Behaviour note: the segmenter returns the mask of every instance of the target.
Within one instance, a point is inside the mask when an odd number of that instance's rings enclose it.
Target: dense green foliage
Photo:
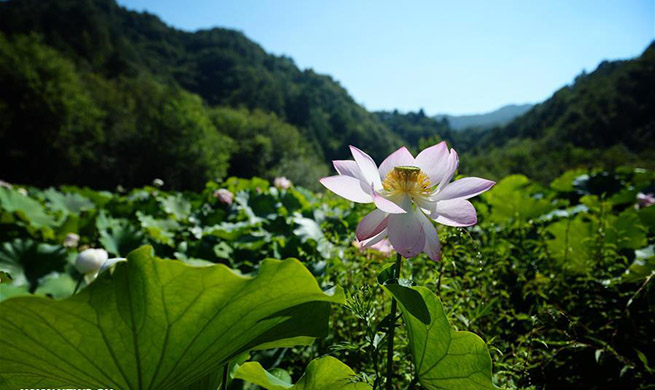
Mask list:
[[[494,368],[493,383],[504,388],[564,388],[577,385],[587,389],[646,388],[655,380],[653,343],[655,288],[655,206],[636,208],[637,193],[651,191],[655,185],[653,172],[623,168],[613,173],[597,171],[571,171],[544,187],[519,175],[506,178],[476,202],[480,225],[466,229],[439,227],[444,256],[438,264],[423,256],[403,262],[404,276],[414,274],[414,279],[403,281],[402,286],[421,285],[416,291],[436,294],[454,330],[471,330],[489,343]],[[122,194],[71,187],[42,190],[27,187],[27,196],[14,189],[0,188],[0,271],[7,272],[14,280],[0,285],[2,298],[33,293],[61,299],[71,294],[80,276],[72,265],[78,251],[87,246],[105,248],[114,256],[124,256],[143,244],[151,244],[159,256],[194,265],[224,263],[246,274],[257,274],[264,259],[295,257],[311,270],[323,289],[341,285],[346,290],[347,306],[334,306],[330,335],[309,347],[285,348],[252,354],[252,358],[280,377],[299,379],[310,360],[331,353],[357,373],[357,380],[372,383],[386,347],[380,323],[388,312],[378,274],[390,260],[377,251],[360,252],[353,244],[355,227],[369,208],[297,187],[281,191],[262,179],[244,180],[231,179],[221,185],[236,194],[232,205],[222,204],[213,194],[220,184],[211,181],[201,193],[165,192],[149,186]],[[413,378],[411,338],[421,334],[419,329],[410,334],[397,331],[399,381],[407,383]],[[420,329],[425,313],[408,305],[407,323]],[[61,244],[69,231],[81,235],[79,246],[65,247]],[[426,297],[432,321],[439,308]],[[269,377],[255,369],[239,376],[256,375],[263,381]],[[340,372],[349,372],[337,362],[328,366]],[[237,381],[232,386],[236,389],[246,386]]]
[[[185,143],[189,150],[166,160],[205,180],[224,176],[226,156],[233,155],[240,161],[241,142],[231,143],[212,133],[231,134],[238,142],[251,136],[253,128],[248,126],[242,133],[236,126],[209,128],[201,105],[239,109],[232,117],[256,113],[244,121],[256,123],[254,130],[270,127],[275,130],[260,133],[255,143],[274,144],[276,155],[283,155],[281,165],[272,167],[270,161],[261,163],[267,168],[238,166],[232,170],[240,174],[270,176],[275,170],[286,169],[299,152],[290,150],[296,145],[297,134],[302,135],[306,159],[296,164],[311,163],[318,171],[297,173],[297,179],[312,185],[328,159],[342,157],[347,144],[368,145],[379,159],[401,144],[401,140],[371,114],[353,101],[346,91],[328,76],[319,75],[310,70],[300,71],[289,58],[270,55],[239,32],[219,28],[189,33],[170,28],[153,15],[128,11],[120,7],[112,0],[75,0],[53,1],[12,0],[0,3],[0,29],[5,35],[3,46],[20,46],[26,39],[23,34],[39,34],[43,43],[34,42],[10,63],[3,61],[2,73],[11,70],[3,84],[14,84],[15,88],[0,97],[0,107],[7,105],[14,118],[7,128],[15,132],[33,125],[36,111],[30,107],[12,104],[44,91],[29,90],[21,77],[13,72],[28,72],[33,66],[42,84],[56,85],[63,83],[62,79],[72,80],[61,99],[81,100],[103,120],[80,114],[106,141],[97,140],[90,145],[105,152],[106,160],[112,160],[126,177],[108,177],[105,183],[71,179],[63,166],[58,173],[61,179],[27,170],[21,172],[22,160],[8,159],[18,169],[2,174],[5,178],[30,181],[36,184],[81,183],[109,188],[118,184],[133,186],[146,184],[155,177],[163,177],[164,173],[148,155],[134,173],[112,141],[117,131],[138,135],[143,140],[151,139],[154,146],[164,137],[179,145],[179,136],[191,136]],[[72,145],[75,136],[71,132],[87,132],[81,125],[71,128],[55,124],[45,131],[60,135],[62,144],[73,149],[86,146]],[[177,188],[201,188],[195,177],[183,178],[173,172],[169,183]],[[117,167],[92,157],[85,166],[98,176]],[[44,60],[52,56],[55,62],[65,63],[63,70],[38,69],[34,56]],[[12,143],[9,151],[29,156],[29,137]],[[163,106],[178,106],[191,112],[176,111],[180,117],[161,111]],[[180,88],[199,96],[204,100],[191,103],[192,98]],[[252,155],[253,144],[243,146],[245,155]],[[64,110],[57,122],[71,122]],[[190,155],[197,154],[198,166],[190,165]],[[210,151],[217,155],[212,162],[204,156]],[[149,128],[158,129],[159,133],[153,138]],[[281,141],[274,138],[282,132],[286,133]],[[3,47],[3,52],[14,49]]]
[[[86,385],[146,388],[216,389],[224,374],[234,379],[229,389],[253,390],[253,383],[268,389],[379,389],[384,380],[383,365],[390,332],[389,296],[396,299],[405,324],[394,335],[397,388],[519,388],[652,389],[655,381],[655,206],[637,205],[637,193],[655,191],[655,95],[655,44],[634,60],[606,62],[505,126],[454,131],[446,119],[435,120],[422,112],[366,112],[334,79],[298,68],[290,58],[270,55],[239,32],[218,28],[188,33],[170,28],[154,15],[128,11],[111,0],[0,0],[0,179],[36,186],[22,187],[0,183],[0,328],[0,387]],[[416,151],[446,139],[467,160],[463,173],[499,179],[498,185],[475,203],[480,224],[470,229],[439,228],[444,257],[438,264],[424,256],[404,261],[400,278],[391,277],[388,254],[359,248],[353,244],[355,227],[370,208],[317,192],[317,178],[329,173],[327,160],[346,157],[348,143],[367,147],[378,162],[401,143]],[[106,249],[112,257],[129,257],[88,285],[73,265],[78,254],[86,247]],[[286,176],[299,186],[283,190],[269,185],[276,176]],[[221,187],[235,194],[230,204],[216,191]],[[61,313],[76,313],[69,321],[61,321]]]

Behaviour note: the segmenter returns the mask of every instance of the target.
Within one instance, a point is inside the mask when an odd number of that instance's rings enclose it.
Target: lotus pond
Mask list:
[[[436,263],[426,253],[404,260],[399,274],[395,267],[397,255],[388,247],[363,248],[355,238],[357,224],[376,206],[354,204],[329,193],[317,193],[279,181],[276,186],[265,180],[231,178],[221,183],[209,182],[201,193],[167,191],[165,183],[124,191],[107,192],[68,186],[42,189],[4,183],[0,190],[0,389],[76,387],[126,389],[422,389],[556,389],[576,387],[588,389],[653,389],[655,381],[655,208],[649,201],[655,182],[654,172],[619,168],[613,172],[571,170],[545,187],[522,176],[508,176],[473,201],[479,224],[465,228],[437,226],[442,256]],[[109,258],[121,259],[95,276],[80,274],[78,255],[88,248],[105,249]],[[389,339],[393,339],[391,382],[387,372]],[[388,316],[395,300],[397,316]]]

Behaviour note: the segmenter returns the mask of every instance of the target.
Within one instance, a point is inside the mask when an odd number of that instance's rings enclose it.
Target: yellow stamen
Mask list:
[[[385,176],[383,183],[382,182],[384,189],[392,195],[398,194],[400,193],[412,196],[426,196],[431,193],[432,185],[428,177],[420,168],[413,166],[397,166]]]

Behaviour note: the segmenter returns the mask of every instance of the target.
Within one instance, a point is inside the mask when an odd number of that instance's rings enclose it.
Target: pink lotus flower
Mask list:
[[[214,191],[213,196],[218,199],[221,203],[228,205],[232,204],[234,195],[228,190],[223,188]]]
[[[655,204],[655,198],[653,193],[651,193],[645,194],[641,192],[637,194],[637,208],[641,208],[648,207],[654,204]]]
[[[279,189],[288,189],[290,188],[292,184],[290,180],[285,177],[276,177],[274,180],[274,186]]]
[[[441,252],[437,232],[430,220],[449,226],[470,226],[477,223],[477,216],[474,207],[467,199],[489,190],[496,182],[479,178],[471,177],[451,182],[460,160],[454,149],[449,151],[445,141],[421,151],[415,158],[405,147],[400,148],[385,159],[379,168],[371,157],[356,147],[350,146],[354,160],[334,160],[333,164],[339,175],[323,178],[319,181],[327,188],[343,198],[359,203],[374,203],[377,208],[362,219],[356,229],[356,235],[364,247],[368,247],[388,237],[394,248],[403,256],[409,258],[424,252],[435,261],[440,258]]]

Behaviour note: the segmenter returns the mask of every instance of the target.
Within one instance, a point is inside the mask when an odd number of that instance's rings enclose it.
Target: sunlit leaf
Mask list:
[[[87,288],[75,296],[59,301],[37,297],[19,297],[0,302],[0,344],[0,388],[38,387],[43,388],[88,387],[124,389],[180,389],[212,374],[230,360],[248,350],[291,346],[310,343],[314,338],[326,335],[331,302],[344,303],[343,291],[337,288],[333,294],[325,294],[310,273],[296,260],[267,260],[262,262],[257,277],[242,277],[221,265],[197,268],[177,261],[155,259],[149,246],[130,253],[127,263],[119,263],[113,273],[104,273]]]
[[[57,222],[56,218],[45,213],[43,206],[37,201],[16,191],[5,188],[0,188],[0,208],[1,210],[13,213],[18,213],[30,224],[38,228],[51,228],[56,226]]]
[[[549,200],[540,197],[533,193],[532,183],[525,176],[519,175],[511,175],[502,180],[482,196],[491,206],[490,220],[499,223],[505,223],[509,221],[513,221],[524,222],[538,217],[551,211],[555,208]]]
[[[95,204],[88,199],[77,193],[62,193],[52,188],[50,188],[42,193],[44,198],[47,202],[50,209],[67,213],[77,214],[78,215],[84,211],[95,209]]]
[[[597,233],[597,227],[591,222],[583,220],[582,218],[577,217],[572,219],[567,219],[559,221],[548,226],[547,230],[555,237],[548,241],[548,248],[549,252],[564,268],[577,273],[585,273],[591,268],[596,260],[594,256],[594,238]]]
[[[574,185],[575,179],[584,174],[588,171],[585,169],[574,169],[566,172],[559,177],[555,179],[550,183],[550,187],[556,191],[565,192],[571,192],[576,191],[576,187]]]
[[[180,221],[188,219],[191,213],[192,208],[190,202],[183,197],[182,194],[177,194],[168,196],[160,200],[160,202],[166,213],[173,216],[176,220]]]
[[[371,386],[365,383],[356,381],[355,373],[346,365],[337,359],[329,356],[312,361],[309,363],[304,374],[295,385],[267,371],[258,362],[247,362],[240,366],[236,373],[235,378],[244,380],[255,384],[267,390],[364,390],[371,389]]]
[[[175,220],[169,219],[158,219],[140,212],[137,212],[137,216],[140,222],[142,227],[150,238],[156,242],[170,246],[174,246],[175,242],[174,243],[175,232],[180,230],[180,225]]]
[[[428,289],[423,287],[411,287],[422,296],[430,314],[430,322],[426,324],[414,315],[404,302],[404,297],[387,288],[384,289],[398,300],[399,307],[403,314],[403,319],[407,327],[409,345],[408,346],[414,362],[415,374],[423,388],[430,390],[462,390],[495,389],[491,381],[492,369],[492,362],[486,345],[482,339],[472,333],[463,331],[456,331],[452,328],[437,296]]]
[[[655,246],[651,244],[651,246],[635,251],[635,259],[620,279],[621,282],[632,283],[640,282],[655,273]]]

